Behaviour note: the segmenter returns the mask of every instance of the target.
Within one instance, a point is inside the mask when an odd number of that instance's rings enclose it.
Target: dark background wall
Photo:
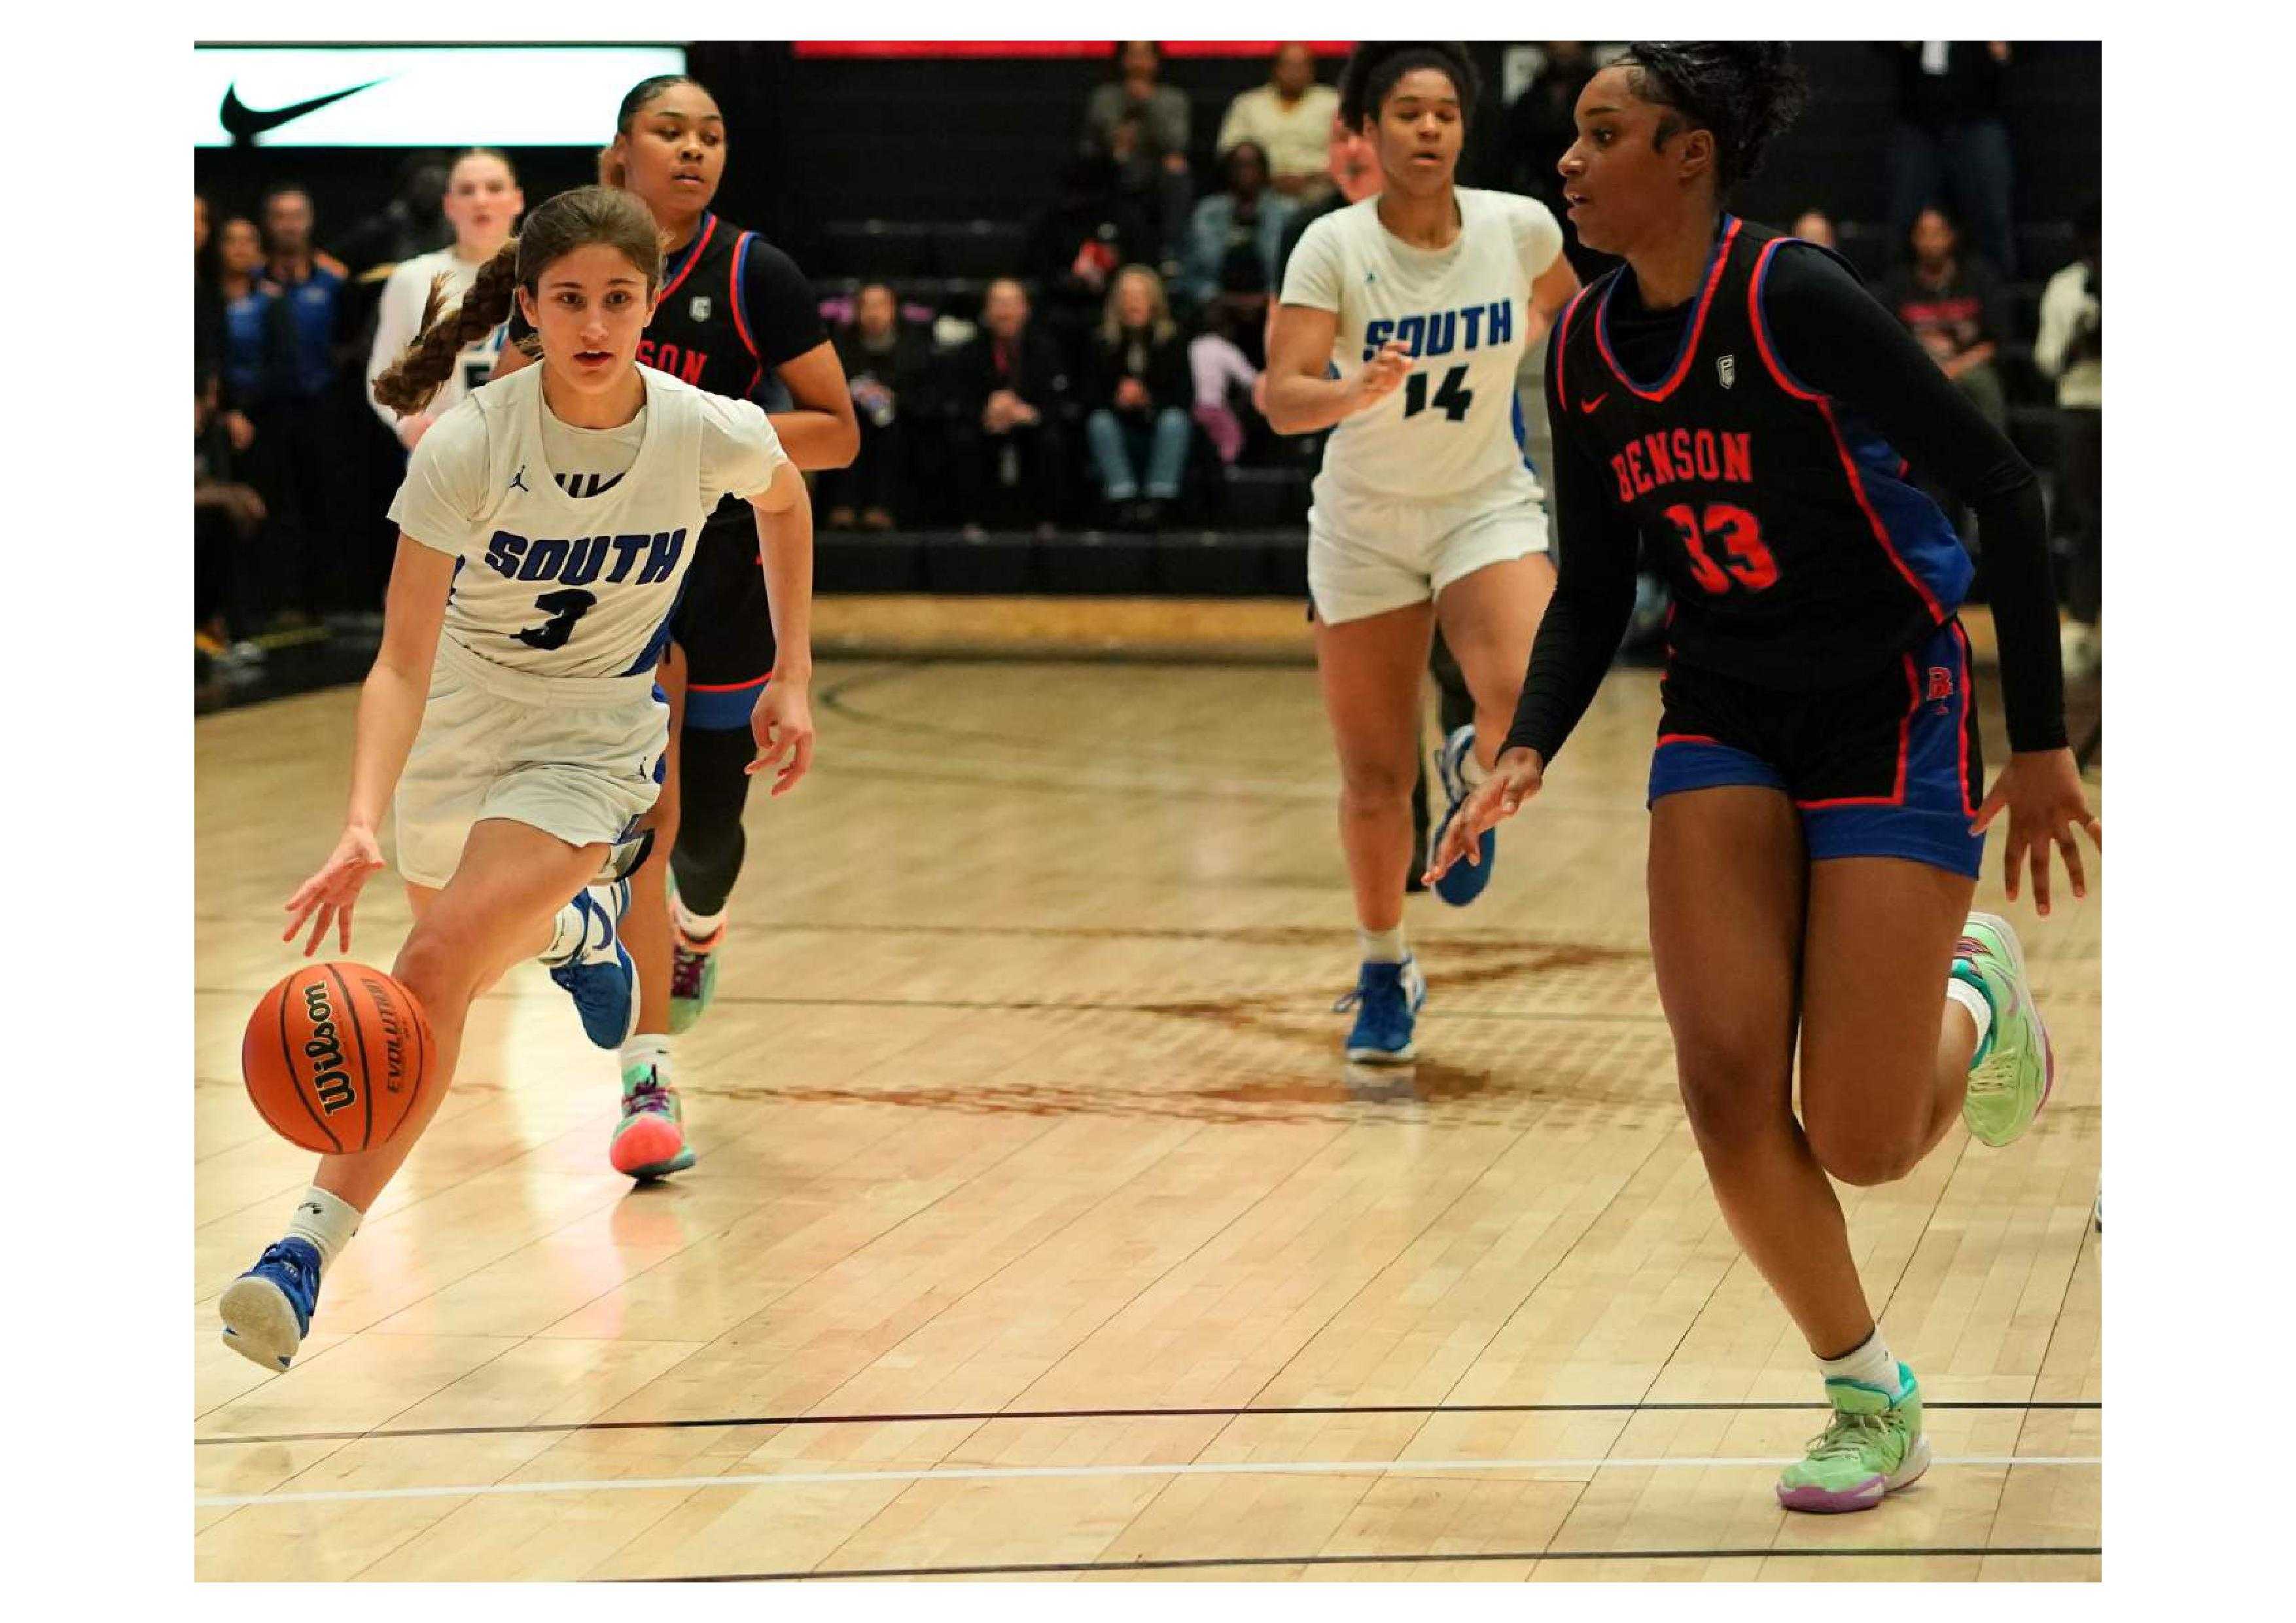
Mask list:
[[[808,263],[828,221],[863,219],[1024,219],[1050,197],[1089,90],[1110,73],[1106,61],[1067,57],[988,60],[798,58],[788,43],[701,43],[691,47],[691,67],[726,110],[734,148],[719,201],[723,212],[764,231]],[[1861,42],[1808,42],[1796,47],[1811,80],[1811,105],[1740,200],[1742,213],[1782,223],[1813,204],[1847,220],[1872,220],[1882,215],[1883,154],[1892,97],[1886,58]],[[2094,42],[2021,42],[2007,91],[2020,219],[2060,219],[2099,184],[2102,129],[2101,47]],[[312,186],[321,210],[321,240],[389,201],[402,154],[372,149],[202,149],[194,155],[197,182],[224,210],[251,208],[263,185],[291,175]],[[1260,60],[1174,56],[1163,74],[1194,101],[1196,142],[1206,160],[1226,101],[1266,76]],[[514,152],[531,199],[594,178],[592,151],[550,149]],[[1478,44],[1488,84],[1500,84],[1501,45]],[[1486,157],[1469,164],[1468,182],[1488,179],[1494,168]],[[613,108],[598,109],[600,142],[611,136]],[[1327,58],[1320,76],[1329,83],[1338,65]]]

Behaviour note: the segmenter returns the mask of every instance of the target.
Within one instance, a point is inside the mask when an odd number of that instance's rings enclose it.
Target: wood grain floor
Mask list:
[[[1807,1351],[1723,1227],[1680,1114],[1644,933],[1642,783],[1657,704],[1648,672],[1616,675],[1538,804],[1506,831],[1490,890],[1464,913],[1414,898],[1409,924],[1432,987],[1415,1068],[1355,1070],[1337,1053],[1354,943],[1332,824],[1333,770],[1309,672],[1292,667],[882,662],[824,667],[816,776],[788,801],[757,806],[716,1008],[678,1048],[699,1166],[660,1187],[635,1191],[606,1164],[616,1079],[538,970],[520,970],[477,1010],[459,1078],[428,1136],[329,1277],[314,1333],[292,1372],[270,1377],[217,1342],[214,1298],[280,1229],[310,1162],[266,1132],[240,1091],[235,1051],[245,1011],[291,961],[273,921],[338,826],[354,695],[337,690],[199,722],[194,1464],[197,1571],[204,1578],[525,1578],[888,1575],[1178,1579],[2069,1579],[2099,1576],[2102,1427],[2097,1234],[2100,898],[2021,928],[2062,1059],[2058,1093],[2033,1135],[2005,1152],[1954,1135],[1906,1181],[1841,1195],[1890,1342],[1922,1374],[1939,1463],[1916,1488],[1857,1517],[1786,1517],[1768,1482],[1822,1420]],[[406,925],[403,902],[378,885],[352,955],[388,964]]]

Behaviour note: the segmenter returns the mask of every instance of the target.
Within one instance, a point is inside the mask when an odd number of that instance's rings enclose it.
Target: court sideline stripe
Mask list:
[[[1124,1561],[897,1568],[813,1570],[600,1580],[612,1582],[725,1583],[1138,1571],[1241,1567],[1268,1567],[1357,1564],[1434,1564],[1556,1561],[1800,1559],[2095,1556],[2103,1554],[2101,1545],[2025,1545],[1826,1548],[1747,1548],[1365,1553],[1144,1559]]]
[[[1235,1475],[1399,1475],[1524,1470],[1776,1468],[1795,1463],[1800,1456],[1689,1456],[1623,1458],[1610,1457],[1423,1460],[1266,1461],[1002,1467],[948,1467],[832,1472],[764,1472],[657,1478],[620,1478],[200,1496],[193,1501],[196,1508],[569,1493],[829,1486],[888,1482],[984,1481]],[[1931,1461],[1934,1466],[2006,1467],[2102,1466],[2101,1455],[1940,1455]]]
[[[204,1437],[193,1439],[195,1447],[412,1438],[587,1432],[592,1431],[1053,1420],[1236,1418],[1327,1415],[1725,1412],[1820,1409],[1820,1406],[1800,1400],[1429,1405],[1346,1405],[1284,1406],[1061,1409],[742,1416],[461,1426]],[[1924,1410],[2102,1410],[2101,1400],[1924,1400]]]

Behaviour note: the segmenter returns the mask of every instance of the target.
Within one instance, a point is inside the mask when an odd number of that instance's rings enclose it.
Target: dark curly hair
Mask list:
[[[1712,41],[1705,42],[1635,42],[1611,65],[1626,69],[1634,94],[1669,110],[1659,125],[1654,144],[1662,148],[1676,133],[1704,127],[1714,135],[1717,152],[1717,196],[1723,199],[1756,170],[1771,143],[1795,119],[1805,100],[1805,78],[1783,42]]]
[[[1463,42],[1368,42],[1357,44],[1341,72],[1339,84],[1341,118],[1349,130],[1358,130],[1376,114],[1402,77],[1415,69],[1433,69],[1449,77],[1459,95],[1462,121],[1471,123],[1481,87],[1480,77]]]

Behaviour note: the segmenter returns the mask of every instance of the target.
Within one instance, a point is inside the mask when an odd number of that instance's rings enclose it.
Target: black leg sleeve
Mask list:
[[[750,780],[743,770],[757,752],[748,726],[729,729],[683,729],[680,738],[680,821],[672,861],[680,904],[693,914],[714,914],[724,908],[741,869],[745,850],[742,815]]]

